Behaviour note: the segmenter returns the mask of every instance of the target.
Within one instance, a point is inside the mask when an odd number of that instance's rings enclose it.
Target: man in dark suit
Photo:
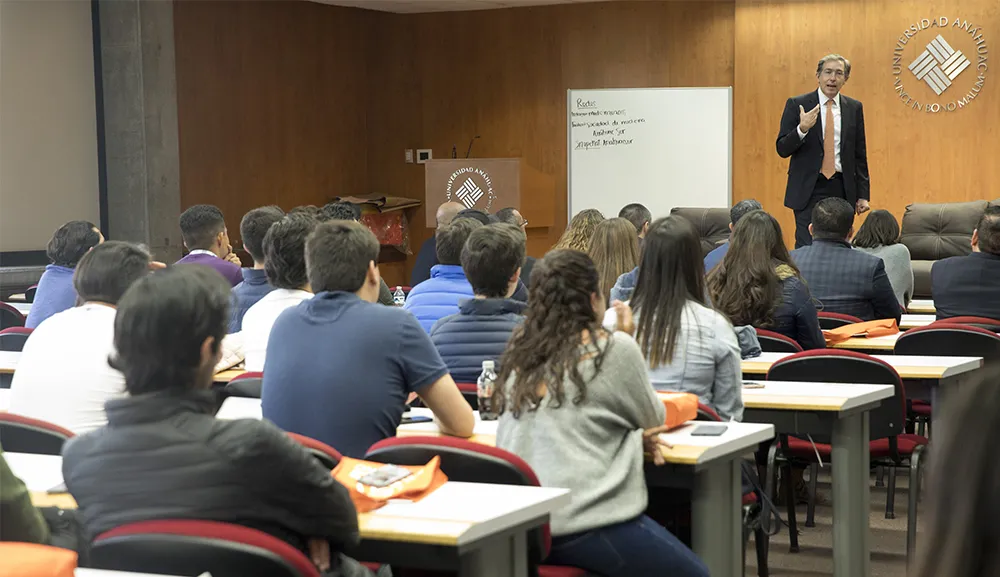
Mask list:
[[[817,67],[818,90],[788,99],[782,117],[776,147],[779,157],[790,158],[784,205],[794,211],[796,224],[795,248],[811,244],[811,238],[808,232],[813,206],[824,198],[833,197],[845,199],[860,214],[869,210],[870,186],[862,103],[839,93],[850,76],[851,64],[847,59],[837,54],[829,54],[820,60]]]
[[[898,322],[901,316],[900,306],[886,273],[882,259],[853,248],[848,241],[853,235],[855,208],[842,198],[824,198],[813,207],[811,223],[808,228],[814,244],[791,251],[791,255],[813,296],[822,306],[817,308],[822,311],[852,315],[865,320],[894,318]]]
[[[960,316],[977,316],[1000,320],[1000,299],[996,298],[1000,290],[1000,206],[991,205],[986,208],[973,234],[971,242],[973,252],[966,256],[958,256],[936,261],[931,268],[932,292],[938,319]]]

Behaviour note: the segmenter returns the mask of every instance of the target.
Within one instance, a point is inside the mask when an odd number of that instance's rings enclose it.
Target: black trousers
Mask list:
[[[822,174],[818,175],[816,184],[807,206],[801,210],[794,210],[795,224],[795,248],[813,244],[808,228],[812,219],[811,214],[816,204],[823,199],[831,197],[846,198],[842,173],[837,172],[832,178],[828,179]]]

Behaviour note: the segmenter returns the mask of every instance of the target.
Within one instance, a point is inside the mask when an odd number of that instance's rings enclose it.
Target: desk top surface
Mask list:
[[[903,379],[927,379],[934,380],[958,375],[981,368],[983,362],[982,357],[922,356],[894,355],[872,355],[894,367]],[[760,375],[765,375],[772,365],[779,360],[791,355],[789,353],[763,353],[758,357],[742,360],[742,370],[743,374]]]
[[[861,351],[893,351],[896,342],[903,333],[896,333],[894,334],[877,337],[853,337],[832,346],[831,348]]]
[[[504,531],[549,514],[570,502],[568,489],[473,483],[449,482],[416,503],[404,500],[393,500],[381,508],[358,516],[362,539],[367,539],[455,546],[466,545],[493,534]],[[15,475],[24,481],[36,506],[55,505],[72,508],[76,504],[68,494],[47,494],[49,490],[62,483],[62,457],[5,452],[5,457]]]
[[[18,362],[22,353],[18,351],[0,351],[0,373],[15,373]],[[214,382],[219,383],[226,383],[232,380],[236,376],[246,372],[244,369],[230,369],[216,374],[214,378]]]
[[[916,314],[908,313],[902,315],[899,327],[904,330],[926,326],[936,321],[936,315],[932,313],[930,314]]]
[[[937,310],[932,299],[915,299],[910,301],[909,305],[906,307],[907,313],[926,314],[935,314]]]
[[[28,315],[31,309],[32,305],[31,303],[19,302],[10,302],[6,304],[8,304],[17,310],[22,314],[26,316]]]
[[[872,404],[893,396],[895,387],[890,385],[776,381],[745,381],[744,385],[763,385],[762,387],[744,386],[742,393],[745,408],[752,409],[800,410],[831,412],[843,412]]]

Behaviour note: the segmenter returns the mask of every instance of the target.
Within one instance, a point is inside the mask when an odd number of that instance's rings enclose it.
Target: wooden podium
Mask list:
[[[471,158],[431,160],[425,163],[425,212],[427,228],[436,229],[436,213],[438,206],[445,202],[454,201],[492,214],[505,207],[516,207],[528,223],[528,228],[542,228],[553,226],[555,185],[554,178],[529,166],[520,158]]]

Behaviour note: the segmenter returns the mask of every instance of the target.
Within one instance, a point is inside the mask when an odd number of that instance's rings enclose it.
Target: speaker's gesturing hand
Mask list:
[[[804,107],[800,105],[799,107],[800,111],[800,118],[799,129],[804,133],[808,132],[816,123],[820,107],[818,103],[811,111],[805,111]]]

